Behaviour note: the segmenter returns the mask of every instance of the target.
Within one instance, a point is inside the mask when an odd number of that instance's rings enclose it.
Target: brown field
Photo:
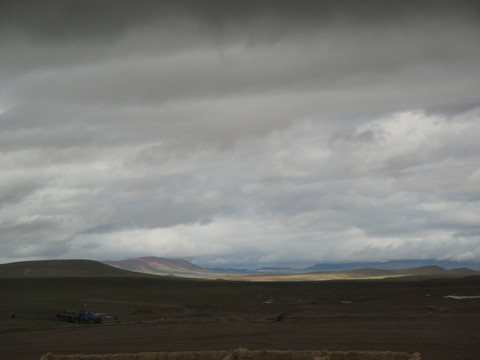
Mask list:
[[[266,349],[274,350],[385,351],[413,353],[418,352],[423,360],[479,359],[480,349],[480,298],[452,299],[446,295],[480,296],[480,276],[464,278],[342,281],[308,282],[247,282],[186,280],[159,278],[0,279],[0,313],[4,315],[0,322],[0,359],[23,360],[39,360],[41,356],[50,352],[57,354],[109,354],[151,352],[208,351],[229,351],[240,348],[246,348],[252,351]],[[103,315],[103,324],[66,324],[54,320],[16,319],[7,318],[12,310],[22,315],[22,309],[65,309],[75,311],[84,304]],[[118,313],[118,322],[114,318],[114,313]]]
[[[222,351],[168,352],[125,354],[85,355],[81,354],[67,355],[60,355],[49,353],[43,356],[40,360],[421,360],[420,353],[410,354],[398,352],[344,351],[331,352],[329,351],[307,350],[300,351],[264,350],[260,350],[252,351],[241,348],[231,351]]]

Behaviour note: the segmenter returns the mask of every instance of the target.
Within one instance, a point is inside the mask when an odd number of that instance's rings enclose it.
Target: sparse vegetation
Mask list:
[[[168,352],[152,353],[124,354],[84,355],[80,354],[68,355],[58,355],[51,353],[42,356],[41,360],[422,360],[419,353],[409,354],[401,352],[369,351],[316,351],[312,350],[300,351],[263,350],[251,351],[244,349],[238,349],[230,352],[226,351]]]
[[[431,278],[395,280],[360,280],[313,282],[258,282],[190,280],[160,277],[123,277],[22,278],[0,279],[1,294],[0,299],[0,357],[12,360],[37,360],[49,351],[62,355],[86,352],[85,343],[93,344],[88,351],[102,354],[114,353],[167,352],[185,350],[227,350],[242,346],[282,350],[293,349],[367,350],[392,351],[427,354],[424,359],[448,360],[462,348],[463,359],[475,359],[480,347],[470,340],[476,329],[476,320],[480,313],[478,300],[480,276],[459,278]],[[76,311],[83,308],[86,302],[89,309],[102,314],[102,324],[71,324],[55,320],[11,319],[12,310],[19,314],[26,309],[37,309],[39,314],[54,308]],[[461,301],[444,296],[451,294],[463,296]],[[27,310],[24,314],[35,313]]]
[[[36,261],[18,262],[6,264],[0,264],[0,278],[37,278],[60,277],[140,277],[148,275],[115,268],[97,261],[87,260],[45,260],[43,261]]]

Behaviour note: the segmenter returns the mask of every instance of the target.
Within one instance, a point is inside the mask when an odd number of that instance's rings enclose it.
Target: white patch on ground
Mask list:
[[[466,299],[475,299],[480,298],[480,294],[479,296],[467,296],[451,295],[446,295],[448,296],[444,296],[444,298],[459,299],[459,300]]]

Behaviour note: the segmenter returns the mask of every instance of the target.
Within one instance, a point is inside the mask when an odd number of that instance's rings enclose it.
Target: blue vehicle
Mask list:
[[[66,312],[61,314],[57,314],[57,319],[69,322],[86,323],[92,323],[90,322],[97,323],[95,324],[101,323],[102,319],[101,317],[91,310],[86,310],[82,311],[77,312],[79,313],[70,312]]]
[[[79,313],[79,318],[78,322],[82,322],[91,323],[89,322],[97,323],[101,323],[102,320],[101,317],[94,312],[90,310],[86,310],[84,311]]]

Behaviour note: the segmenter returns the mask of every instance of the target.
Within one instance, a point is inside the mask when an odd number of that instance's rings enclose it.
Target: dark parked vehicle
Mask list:
[[[59,314],[57,314],[57,319],[69,322],[88,323],[92,322],[95,323],[101,323],[102,319],[101,317],[91,310],[86,310],[84,311],[79,311],[78,313],[70,312],[66,312]]]

